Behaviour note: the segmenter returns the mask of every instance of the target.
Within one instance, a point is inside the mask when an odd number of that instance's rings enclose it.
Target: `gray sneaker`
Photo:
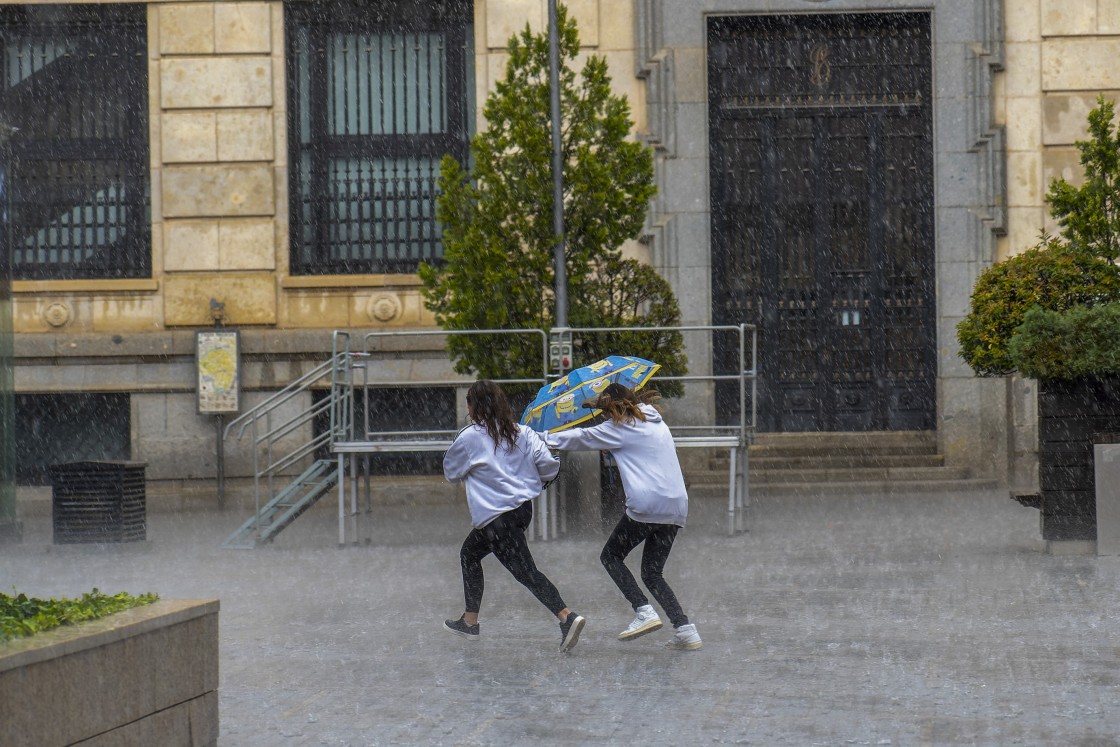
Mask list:
[[[570,651],[577,643],[581,632],[586,622],[585,618],[574,612],[569,612],[566,620],[560,624],[562,640],[559,651],[564,652]]]
[[[468,640],[478,640],[480,636],[480,624],[469,625],[461,618],[457,620],[445,620],[444,624],[444,628],[448,631]]]
[[[663,623],[652,606],[647,604],[637,608],[635,617],[628,627],[618,635],[618,639],[622,641],[632,640],[652,632],[659,630],[663,627]]]
[[[702,648],[702,641],[696,629],[695,625],[690,623],[676,628],[676,634],[668,641],[664,645],[668,648],[676,650],[696,650]]]

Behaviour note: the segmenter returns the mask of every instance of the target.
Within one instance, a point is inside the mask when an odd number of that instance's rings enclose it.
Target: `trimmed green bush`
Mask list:
[[[0,593],[0,642],[19,637],[28,636],[64,625],[71,625],[104,617],[111,614],[158,601],[158,595],[149,593],[133,596],[123,593],[108,596],[95,588],[89,593],[84,593],[80,599],[53,599],[46,600],[31,598],[22,593],[14,596]]]
[[[654,268],[629,258],[610,257],[596,266],[586,285],[585,303],[577,304],[571,309],[570,324],[575,327],[674,327],[680,324],[679,306],[668,282],[661,277]],[[621,351],[654,361],[662,366],[662,375],[682,375],[687,373],[687,357],[683,351],[683,336],[679,331],[629,332],[583,333],[574,342],[574,359],[577,365],[585,365]],[[660,394],[666,397],[682,396],[684,392],[683,381],[656,381],[655,385]]]
[[[1037,306],[1043,311],[1060,312],[1076,306],[1097,306],[1120,302],[1120,270],[1115,263],[1120,254],[1120,130],[1114,126],[1114,103],[1100,96],[1088,119],[1088,140],[1076,142],[1084,175],[1079,187],[1060,178],[1052,181],[1046,199],[1061,228],[1061,241],[1045,236],[1035,247],[984,270],[974,285],[969,313],[956,327],[961,356],[979,376],[989,376],[1020,372],[1029,376],[1067,378],[1070,371],[1098,371],[1106,355],[1103,349],[1093,352],[1094,360],[1060,361],[1060,355],[1070,355],[1081,348],[1082,340],[1034,339],[1023,342],[1022,361],[1029,361],[1030,372],[1020,369],[1010,352],[1012,339],[1030,308]],[[1038,317],[1034,323],[1047,326],[1053,335],[1060,331],[1085,332],[1067,325],[1089,324],[1086,317],[1062,321]],[[1105,345],[1107,337],[1102,335],[1095,344]]]
[[[1009,345],[1015,331],[1023,321],[1028,310],[1036,306],[1048,311],[1061,311],[1077,305],[1092,306],[1120,301],[1120,267],[1076,246],[1065,244],[1046,236],[1038,245],[989,268],[980,275],[973,289],[969,313],[956,327],[961,356],[979,376],[1005,375],[1018,369],[1010,355]]]
[[[1015,331],[1009,346],[1010,357],[1016,369],[1022,374],[1036,379],[1063,380],[1120,373],[1120,304],[1108,304],[1094,307],[1076,306],[1064,312],[1049,311],[1036,306],[1026,313],[1023,324]]]

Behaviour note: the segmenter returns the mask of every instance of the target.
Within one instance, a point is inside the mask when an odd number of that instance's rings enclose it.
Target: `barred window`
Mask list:
[[[131,456],[131,402],[129,394],[77,393],[19,394],[14,396],[15,464],[16,483],[20,485],[50,485],[49,467],[55,464],[91,460],[129,460]]]
[[[287,11],[290,169],[291,273],[297,274],[413,273],[420,263],[442,255],[441,230],[434,215],[440,161],[446,153],[466,162],[471,106],[470,68],[473,57],[473,11],[469,0],[397,0],[379,3],[288,0]]]
[[[148,74],[146,48],[146,13],[143,4],[113,5],[27,5],[0,7],[0,44],[3,81],[0,87],[0,126],[9,136],[0,149],[0,177],[3,181],[9,220],[8,240],[14,279],[84,279],[149,277],[151,273],[149,132],[148,127]]]

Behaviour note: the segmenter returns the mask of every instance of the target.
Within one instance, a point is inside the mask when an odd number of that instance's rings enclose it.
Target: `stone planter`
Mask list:
[[[1038,400],[1039,424],[1039,493],[1042,537],[1049,541],[1096,541],[1096,516],[1093,441],[1099,433],[1120,432],[1120,375],[1067,381],[1040,381]]]
[[[194,601],[162,601],[75,626],[69,626],[0,644],[0,720],[3,744],[11,747],[80,744],[98,747],[113,745],[153,745],[203,747],[218,744],[218,600]]]

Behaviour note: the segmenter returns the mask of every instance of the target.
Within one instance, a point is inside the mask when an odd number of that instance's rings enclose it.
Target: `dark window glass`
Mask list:
[[[0,149],[0,165],[10,222],[9,238],[13,276],[18,279],[69,279],[150,277],[150,188],[146,11],[143,5],[24,5],[0,8],[0,49],[3,81],[0,85],[0,128],[11,135]]]
[[[130,397],[126,394],[67,393],[63,394],[19,394],[15,395],[16,482],[22,485],[50,485],[48,469],[49,465],[91,460],[129,460],[131,455],[130,434],[131,430]]]
[[[446,153],[466,161],[470,110],[469,68],[473,57],[472,4],[467,0],[328,3],[291,0],[286,6],[289,108],[291,272],[299,274],[413,273],[421,260],[433,260],[442,255],[441,229],[434,216],[440,161]]]
[[[371,387],[366,391],[355,389],[355,412],[357,439],[364,440],[362,432],[366,427],[362,412],[364,403],[368,402],[369,431],[374,435],[387,432],[448,431],[448,437],[453,436],[457,425],[454,387]],[[368,454],[370,472],[375,475],[398,474],[442,474],[443,452]],[[319,436],[329,428],[328,416],[324,412],[315,422],[315,435]],[[322,459],[333,458],[326,445],[316,456]],[[318,392],[315,396],[318,402],[327,396],[327,392]],[[398,440],[406,440],[408,436],[397,436]],[[378,436],[379,440],[390,438]]]

